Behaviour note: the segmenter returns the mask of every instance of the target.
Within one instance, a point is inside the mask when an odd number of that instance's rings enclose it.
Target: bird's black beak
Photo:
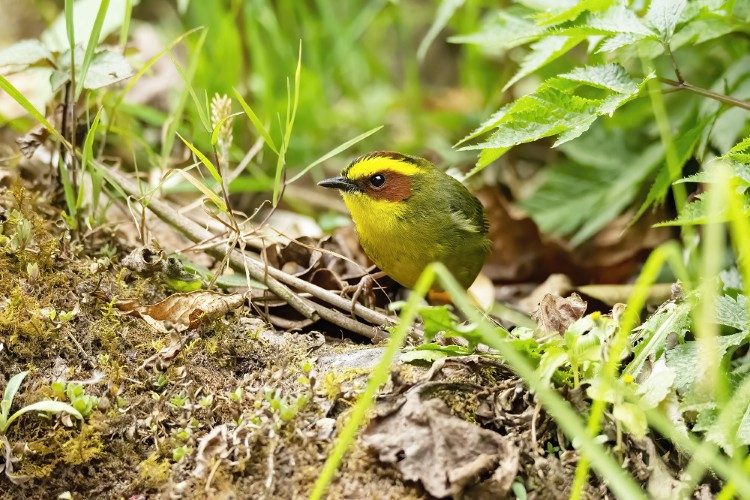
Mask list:
[[[358,191],[359,187],[356,183],[350,180],[343,176],[338,177],[330,178],[319,182],[318,185],[324,187],[337,189],[341,191],[347,192]]]

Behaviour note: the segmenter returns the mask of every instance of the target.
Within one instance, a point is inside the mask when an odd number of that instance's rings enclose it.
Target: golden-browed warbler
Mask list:
[[[479,273],[490,247],[487,236],[488,226],[481,203],[462,183],[447,174],[425,159],[392,152],[379,151],[367,154],[352,161],[340,176],[319,182],[320,186],[339,190],[355,224],[361,246],[373,262],[386,274],[405,287],[413,287],[424,268],[431,262],[442,262],[464,288],[468,288]]]

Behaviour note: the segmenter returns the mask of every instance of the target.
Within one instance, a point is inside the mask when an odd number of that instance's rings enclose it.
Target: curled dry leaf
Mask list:
[[[452,415],[447,405],[440,399],[422,400],[418,388],[408,391],[404,403],[375,418],[363,435],[364,443],[378,453],[380,461],[395,464],[406,481],[420,481],[429,494],[436,497],[459,496],[464,489],[477,483],[480,477],[491,474],[487,487],[494,498],[502,498],[507,494],[518,471],[519,451],[511,440],[497,433],[480,427]]]
[[[164,255],[162,250],[150,245],[146,245],[135,249],[128,254],[122,261],[122,265],[128,269],[136,273],[147,276],[151,275],[162,270],[164,265],[163,260]]]
[[[132,315],[139,316],[156,330],[166,334],[171,329],[182,331],[195,328],[202,322],[222,316],[228,312],[241,306],[245,301],[245,294],[235,294],[225,295],[220,293],[208,291],[197,291],[189,293],[177,293],[153,305],[139,306],[132,301],[124,301],[117,304],[120,310]]]
[[[16,139],[16,141],[22,153],[27,159],[31,159],[38,148],[46,141],[49,136],[49,131],[41,125],[34,128],[26,134]]]
[[[228,430],[226,425],[220,425],[215,427],[199,441],[196,456],[196,466],[192,473],[193,477],[205,478],[209,471],[212,463],[215,458],[225,458],[228,454]]]
[[[556,332],[560,334],[564,333],[570,325],[582,317],[586,311],[587,304],[578,294],[574,293],[569,297],[564,298],[553,294],[547,294],[542,300],[537,311],[533,314],[533,318],[538,322],[540,329],[546,332]]]

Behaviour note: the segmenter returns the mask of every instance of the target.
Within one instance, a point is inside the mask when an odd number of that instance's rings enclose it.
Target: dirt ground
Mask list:
[[[67,399],[60,387],[79,386],[92,403],[83,422],[60,415],[26,414],[8,429],[5,461],[12,460],[12,474],[0,476],[0,497],[5,498],[220,498],[304,498],[311,488],[371,368],[377,362],[381,349],[353,338],[321,334],[315,331],[289,332],[273,330],[248,304],[185,329],[164,321],[161,330],[127,313],[121,304],[155,304],[171,293],[157,277],[141,277],[121,264],[129,251],[116,232],[97,231],[77,240],[54,223],[57,211],[44,198],[17,185],[4,190],[0,200],[5,236],[17,234],[25,223],[29,233],[22,246],[0,252],[0,372],[4,380],[23,370],[31,370],[12,406],[16,409],[42,399]],[[529,498],[562,498],[570,485],[578,456],[516,377],[497,360],[471,356],[421,364],[398,364],[381,395],[368,428],[349,452],[329,492],[329,498],[426,498],[430,492],[464,493],[468,498],[497,498],[522,485]],[[587,493],[600,499],[609,492],[593,478]],[[630,466],[646,468],[639,450]],[[471,451],[488,443],[497,447],[488,452]]]

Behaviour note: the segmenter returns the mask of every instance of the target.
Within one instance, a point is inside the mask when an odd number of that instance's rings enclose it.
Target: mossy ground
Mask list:
[[[4,380],[21,371],[31,370],[14,403],[14,409],[38,400],[67,398],[52,383],[75,381],[98,402],[84,422],[54,416],[24,415],[6,433],[16,459],[13,473],[27,478],[19,485],[0,474],[0,498],[53,498],[67,491],[75,498],[121,498],[163,496],[205,498],[305,498],[331,449],[335,436],[365,379],[369,367],[330,368],[316,360],[341,356],[368,347],[349,339],[323,339],[318,333],[275,332],[246,306],[190,332],[160,334],[142,320],[119,313],[116,302],[127,299],[150,305],[170,294],[157,280],[133,275],[118,264],[129,249],[119,247],[117,234],[100,230],[76,239],[53,222],[59,212],[18,186],[5,192],[0,200],[6,237],[13,234],[21,218],[31,223],[31,236],[24,247],[10,252],[7,243],[0,255],[0,372]],[[553,496],[569,487],[574,462],[550,453],[539,466],[547,443],[556,444],[557,435],[551,419],[537,414],[532,425],[533,401],[518,379],[495,363],[478,363],[473,369],[461,364],[441,372],[443,381],[430,390],[429,397],[442,397],[455,415],[512,437],[522,448],[520,476],[542,498]],[[417,483],[404,484],[397,469],[381,463],[358,442],[350,451],[329,493],[330,498],[422,498],[426,495]],[[415,384],[426,369],[404,364],[395,380],[402,384]],[[493,412],[487,412],[487,398],[493,399]]]
[[[321,355],[363,347],[348,340],[333,348],[319,342],[314,334],[275,332],[246,307],[189,333],[160,334],[141,320],[118,313],[117,300],[134,299],[143,304],[152,304],[169,294],[157,280],[132,275],[118,264],[128,250],[118,246],[116,235],[103,232],[78,239],[49,221],[59,219],[58,211],[19,186],[1,193],[0,211],[7,216],[1,234],[14,235],[19,220],[29,221],[33,232],[25,248],[10,250],[6,244],[0,255],[0,375],[5,381],[22,370],[31,370],[14,402],[14,410],[34,401],[57,398],[51,386],[56,380],[81,382],[87,395],[97,397],[98,405],[83,423],[28,413],[11,426],[7,434],[15,459],[14,474],[27,477],[19,485],[0,474],[0,498],[53,498],[67,490],[76,498],[126,498],[139,495],[174,494],[196,497],[213,497],[232,492],[239,497],[301,497],[310,489],[332,444],[330,437],[320,438],[315,425],[341,396],[341,383],[354,378],[346,373],[316,378],[315,359]],[[333,492],[367,491],[393,497],[421,496],[415,487],[401,485],[397,472],[379,465],[366,451],[355,449],[343,468],[346,479],[334,485]],[[178,340],[185,344],[171,360],[159,357],[158,352]],[[201,440],[219,426],[223,426],[219,441],[201,448]],[[75,311],[71,319],[60,319],[60,313]]]

